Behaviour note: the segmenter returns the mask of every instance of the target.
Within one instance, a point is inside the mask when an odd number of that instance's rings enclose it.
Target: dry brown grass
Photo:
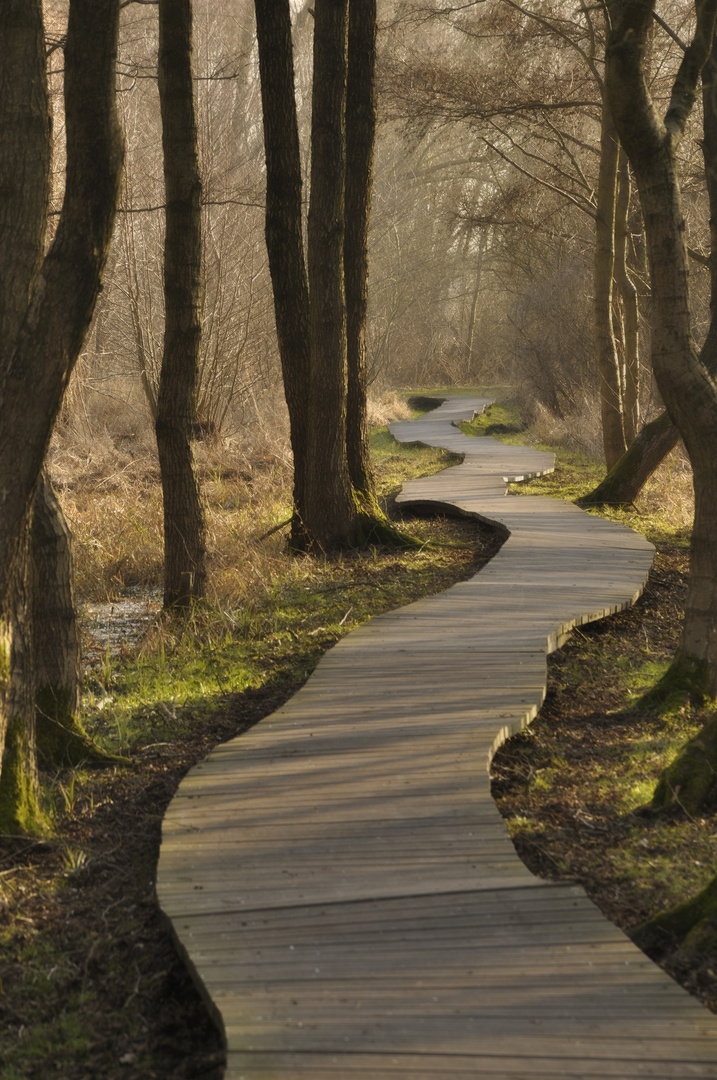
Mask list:
[[[75,408],[54,437],[49,460],[51,474],[74,536],[77,592],[81,601],[112,600],[131,587],[158,588],[162,581],[162,503],[159,467],[151,426],[134,408],[117,402],[113,415],[94,412],[91,421],[84,410]],[[224,437],[195,444],[197,470],[205,503],[209,560],[209,597],[218,607],[241,607],[270,589],[275,579],[310,574],[313,560],[289,558],[283,530],[267,535],[291,515],[291,460],[285,404],[279,398],[269,397],[248,405],[233,432]],[[394,393],[370,403],[371,423],[384,423],[410,415],[406,404]]]

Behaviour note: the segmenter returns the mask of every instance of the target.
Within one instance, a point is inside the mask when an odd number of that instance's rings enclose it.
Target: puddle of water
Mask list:
[[[124,646],[137,644],[162,608],[162,590],[147,591],[137,588],[134,592],[130,590],[123,596],[110,603],[90,603],[82,608],[83,665],[87,671],[100,668],[109,653],[110,657],[117,656]]]

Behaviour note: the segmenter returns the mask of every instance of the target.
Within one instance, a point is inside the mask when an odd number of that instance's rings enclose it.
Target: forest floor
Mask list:
[[[261,657],[232,639],[251,675],[234,686],[215,625],[211,630],[219,690],[206,697],[194,690],[181,701],[157,697],[124,713],[118,706],[135,660],[125,659],[92,676],[97,692],[89,695],[88,728],[99,738],[112,731],[129,764],[108,770],[57,772],[43,778],[52,803],[52,825],[44,839],[14,839],[0,851],[0,1075],[5,1079],[58,1077],[64,1080],[220,1080],[224,1063],[220,1036],[177,952],[156,904],[154,882],[162,816],[183,774],[216,744],[242,733],[293,695],[324,649],[352,624],[372,597],[387,607],[442,588],[471,573],[497,550],[493,537],[473,524],[458,519],[408,523],[412,531],[458,545],[410,555],[384,549],[302,572],[254,606],[248,639],[262,632],[273,650]],[[678,812],[652,819],[635,812],[647,801],[661,766],[700,721],[687,712],[666,719],[639,708],[639,694],[663,672],[679,634],[687,571],[687,532],[678,526],[655,536],[659,552],[646,591],[633,609],[577,631],[549,660],[549,691],[545,706],[531,728],[505,745],[493,761],[493,790],[520,854],[531,869],[547,878],[580,882],[605,914],[629,933],[640,921],[698,890],[714,872],[717,837],[717,806],[695,821]],[[657,961],[717,1012],[717,956],[686,957],[666,944]],[[159,632],[161,664],[171,666],[171,649],[187,667],[185,637],[166,627]],[[590,483],[586,469],[565,465],[552,482],[566,490]],[[155,683],[144,672],[144,692]],[[642,522],[649,535],[655,518]],[[400,596],[390,590],[400,580]]]

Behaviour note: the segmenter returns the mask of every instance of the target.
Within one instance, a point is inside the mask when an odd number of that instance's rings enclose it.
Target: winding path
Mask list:
[[[626,607],[639,596],[652,560],[653,549],[641,536],[555,499],[505,496],[505,480],[553,470],[552,455],[463,436],[452,424],[484,408],[486,399],[460,397],[418,420],[390,426],[396,439],[445,447],[465,455],[463,464],[406,485],[400,502],[440,502],[500,523],[511,533],[497,556],[468,582],[370,621],[337,644],[290,702],[245,735],[218,748],[184,778],[165,818],[156,888],[180,946],[226,1035],[229,1080],[504,1080],[717,1078],[717,1024],[714,1017],[672,981],[597,911],[580,887],[539,881],[519,861],[490,795],[487,767],[496,746],[534,717],[545,695],[546,657],[576,625]]]

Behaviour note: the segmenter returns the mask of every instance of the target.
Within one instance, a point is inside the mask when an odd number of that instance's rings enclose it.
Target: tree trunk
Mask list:
[[[645,220],[654,299],[653,340],[653,365],[660,393],[687,446],[693,468],[696,506],[691,549],[691,566],[683,631],[675,661],[704,669],[711,694],[717,693],[717,436],[717,386],[699,358],[691,334],[687,256],[675,151],[696,95],[696,80],[711,46],[714,21],[714,2],[698,4],[698,29],[680,69],[664,124],[658,119],[642,76],[642,57],[649,6],[642,10],[636,0],[626,0],[608,52],[612,105],[622,141],[631,160],[639,188]]]
[[[74,593],[74,570],[70,530],[47,473],[43,468],[36,491],[32,516],[30,562],[32,644],[36,737],[39,756],[44,765],[58,767],[118,760],[99,749],[87,735],[79,719],[81,670],[80,641],[77,624]]]
[[[711,374],[717,377],[717,42],[713,42],[713,46],[702,72],[703,132],[702,147],[709,209],[710,253],[709,265],[710,273],[710,324],[707,336],[702,348],[701,357]]]
[[[23,818],[24,793],[34,787],[34,698],[31,674],[23,675],[22,693],[17,696],[10,671],[24,671],[31,653],[21,631],[13,642],[12,625],[28,625],[30,616],[26,590],[28,532],[35,489],[62,396],[93,314],[111,236],[119,189],[123,141],[115,108],[116,49],[119,7],[115,0],[71,0],[65,56],[65,105],[67,156],[65,196],[57,233],[37,275],[23,321],[9,354],[3,355],[0,373],[0,491],[2,495],[0,550],[0,698],[4,707],[0,729],[4,741],[6,717],[11,721],[0,786],[4,817],[14,812]],[[45,75],[40,4],[32,3],[41,35],[34,54],[29,48],[24,59],[31,73],[28,93],[36,102],[40,97]],[[21,698],[27,713],[24,727],[17,725],[14,702]],[[22,118],[2,111],[11,122],[22,124]],[[0,49],[10,42],[2,30]],[[28,235],[36,235],[36,224],[28,225]],[[24,761],[20,774],[16,774],[16,763]]]
[[[99,290],[115,216],[122,161],[122,138],[115,107],[116,38],[118,15],[116,0],[72,0],[65,53],[65,101],[67,144],[66,191],[56,236],[39,272],[13,354],[0,379],[0,488],[2,492],[3,526],[0,536],[0,599],[4,597],[14,564],[15,550],[29,516],[31,500],[66,384],[88,329]]]
[[[373,161],[376,120],[375,86],[376,24],[376,0],[349,0],[348,61],[346,101],[346,165],[344,263],[347,328],[347,455],[350,480],[354,490],[370,511],[375,512],[375,488],[370,459],[367,429],[367,384],[366,323],[368,288],[368,235],[372,193]]]
[[[37,764],[34,695],[33,643],[31,602],[30,545],[29,530],[26,530],[20,541],[18,553],[18,568],[13,580],[11,600],[12,612],[12,640],[6,735],[3,751],[0,779],[0,835],[12,837],[42,830],[42,816],[38,798],[39,790]]]
[[[651,953],[655,951],[660,955],[677,944],[681,955],[686,958],[714,951],[717,946],[717,876],[695,896],[656,916],[640,926],[631,935],[640,948]]]
[[[0,379],[9,366],[17,336],[28,306],[31,287],[42,262],[50,185],[50,132],[42,10],[41,0],[8,0],[0,9],[0,192]],[[32,666],[19,662],[31,654],[29,613],[18,608],[25,600],[28,567],[24,561],[28,548],[28,532],[20,527],[7,556],[15,561],[6,568],[5,588],[0,609],[0,832],[15,833],[31,826],[38,813],[35,769]],[[19,428],[14,454],[25,443]]]
[[[0,99],[2,106],[0,117],[0,214],[0,371],[5,369],[28,303],[30,288],[42,262],[50,186],[50,124],[48,106],[41,0],[7,0],[0,8]]]
[[[255,3],[258,42],[266,163],[266,240],[273,291],[278,342],[289,417],[294,466],[294,510],[291,545],[301,550],[307,543],[304,525],[309,414],[310,348],[310,321],[308,281],[304,255],[302,216],[302,176],[296,107],[290,9],[289,0],[278,0],[268,3],[259,0]]]
[[[164,511],[164,607],[185,606],[205,595],[206,562],[204,513],[194,467],[192,447],[196,417],[196,401],[202,313],[201,234],[201,183],[199,173],[192,65],[192,0],[159,0],[159,85],[166,198],[166,226],[164,263],[165,325],[163,360],[160,376],[155,427],[162,480]]]
[[[608,471],[614,466],[627,449],[623,424],[623,410],[617,353],[613,325],[613,277],[615,262],[614,238],[619,144],[608,101],[604,99],[602,109],[601,142],[595,233],[594,284],[594,321],[598,371],[600,383],[600,399],[604,452]]]
[[[620,148],[618,164],[618,185],[615,218],[615,246],[614,277],[622,307],[624,332],[623,337],[624,350],[623,365],[623,376],[621,380],[623,412],[623,424],[626,447],[630,447],[637,435],[640,423],[639,394],[640,390],[638,293],[627,269],[627,243],[629,207],[631,190],[628,159],[624,149]]]
[[[309,405],[310,420],[305,518],[305,525],[311,547],[326,552],[352,544],[357,516],[348,469],[346,442],[347,375],[346,309],[344,285],[344,235],[345,119],[347,64],[347,0],[317,0],[315,7],[314,52],[311,143],[311,192],[308,225],[308,264],[311,326],[311,371]]]
[[[582,507],[605,505],[623,506],[633,504],[646,482],[679,440],[679,433],[666,411],[645,426],[626,452],[596,488],[578,501]]]

